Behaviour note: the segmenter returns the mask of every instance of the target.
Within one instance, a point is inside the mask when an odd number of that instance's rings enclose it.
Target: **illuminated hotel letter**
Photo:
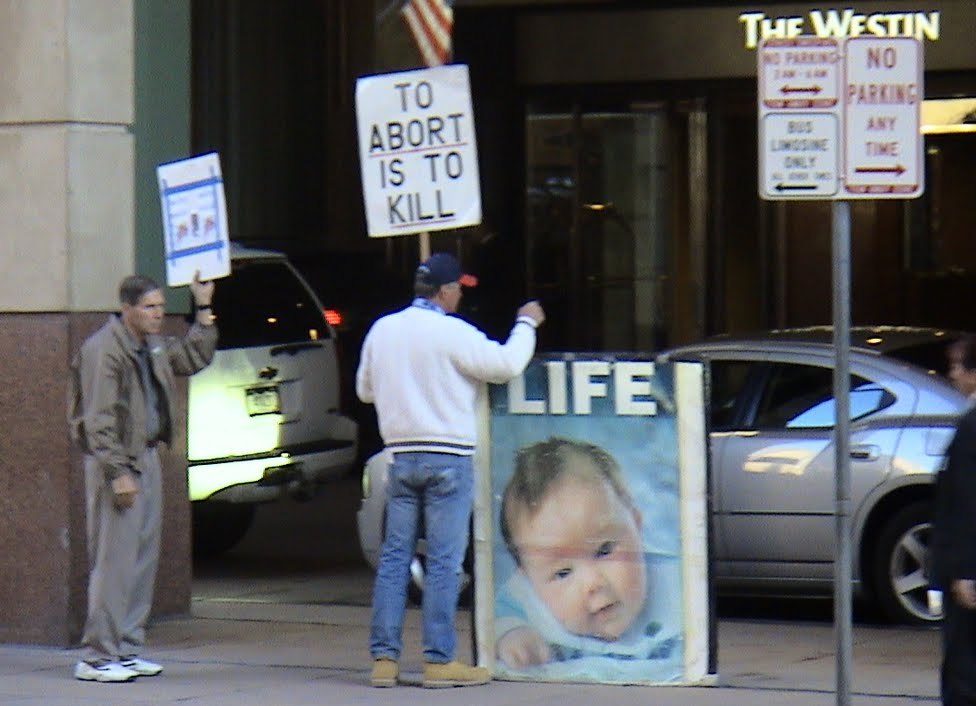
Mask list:
[[[751,13],[744,13],[739,16],[740,23],[744,24],[746,36],[745,43],[746,48],[755,49],[758,44],[758,28],[760,20],[765,17],[764,13],[757,12]]]
[[[827,11],[826,20],[820,10],[816,10],[811,11],[810,15],[814,29],[814,32],[817,37],[844,37],[849,35],[849,29],[854,13],[851,9],[844,10],[843,19],[842,21],[836,10]]]
[[[768,19],[762,20],[761,25],[762,28],[761,33],[763,39],[770,38],[776,38],[781,39],[787,37],[787,23],[785,18],[777,18],[772,20]]]
[[[915,23],[915,37],[920,40],[926,38],[932,41],[938,40],[940,35],[940,12],[932,12],[926,17],[924,12],[919,12],[914,15]]]

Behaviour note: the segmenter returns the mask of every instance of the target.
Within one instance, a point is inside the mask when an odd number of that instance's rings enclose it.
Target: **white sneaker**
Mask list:
[[[139,676],[155,676],[159,674],[163,671],[163,667],[156,663],[135,656],[131,656],[120,659],[121,666],[132,671]]]
[[[138,676],[137,672],[116,662],[106,662],[95,664],[80,660],[75,667],[74,678],[86,681],[109,682],[115,683],[132,681]]]

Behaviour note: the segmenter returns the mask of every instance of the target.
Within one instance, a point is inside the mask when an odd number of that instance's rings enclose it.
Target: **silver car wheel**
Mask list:
[[[418,605],[422,604],[422,599],[425,582],[425,574],[424,555],[418,554],[412,558],[409,569],[410,577],[410,584],[408,588],[408,595],[413,602]],[[465,596],[469,595],[468,590],[471,586],[473,582],[473,576],[467,571],[465,565],[462,569],[459,579],[459,593],[462,603],[467,602]]]
[[[930,611],[928,595],[929,582],[925,574],[925,569],[928,551],[928,541],[931,530],[931,523],[923,522],[908,528],[894,544],[889,563],[889,579],[893,593],[904,610],[918,621],[932,622],[940,619],[942,614],[934,614]]]
[[[413,585],[421,592],[424,590],[424,568],[422,560],[419,556],[414,556],[410,564],[410,574]]]

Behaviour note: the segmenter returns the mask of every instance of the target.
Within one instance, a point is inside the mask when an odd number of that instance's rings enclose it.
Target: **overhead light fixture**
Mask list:
[[[926,134],[976,133],[976,98],[961,98],[923,100],[921,108],[921,133]]]

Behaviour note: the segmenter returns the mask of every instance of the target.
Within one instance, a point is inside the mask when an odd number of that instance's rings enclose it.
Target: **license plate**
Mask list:
[[[246,391],[246,401],[247,411],[250,417],[268,414],[279,414],[281,410],[279,392],[277,386],[268,386],[266,387],[251,388]]]

